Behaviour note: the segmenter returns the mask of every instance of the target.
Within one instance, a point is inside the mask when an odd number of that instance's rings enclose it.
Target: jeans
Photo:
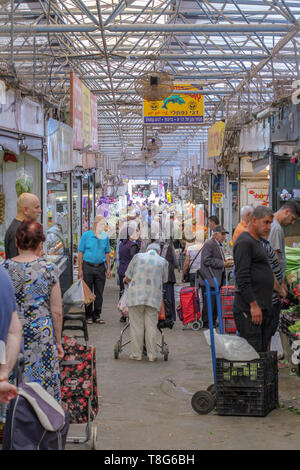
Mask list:
[[[83,262],[83,279],[95,296],[96,297],[94,303],[89,305],[85,308],[87,320],[92,318],[94,321],[100,317],[102,309],[103,299],[103,293],[105,285],[106,279],[106,268],[104,263],[100,265],[96,266],[92,266],[86,262]]]

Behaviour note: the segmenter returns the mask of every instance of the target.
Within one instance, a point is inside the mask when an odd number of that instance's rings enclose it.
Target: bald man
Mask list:
[[[36,222],[42,211],[39,199],[36,195],[29,193],[22,193],[19,197],[17,203],[17,214],[11,223],[5,235],[5,251],[6,259],[11,259],[18,255],[18,250],[15,243],[15,234],[22,221],[29,219]]]
[[[87,323],[98,323],[103,324],[106,322],[101,318],[103,299],[103,293],[106,281],[106,277],[110,277],[110,243],[106,230],[105,232],[106,221],[103,216],[97,216],[94,221],[94,226],[93,230],[88,231],[83,234],[80,241],[78,260],[78,277],[83,279],[95,296],[94,309],[92,303],[86,307],[86,313]]]

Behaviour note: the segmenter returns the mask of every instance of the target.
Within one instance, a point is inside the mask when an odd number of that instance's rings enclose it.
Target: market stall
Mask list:
[[[72,218],[73,214],[72,207],[72,184],[71,173],[73,169],[73,154],[72,147],[73,131],[71,127],[53,119],[49,119],[47,123],[47,147],[48,151],[47,172],[47,238],[46,242],[47,254],[57,265],[60,271],[60,281],[63,294],[73,282],[73,275]]]
[[[286,253],[287,266],[286,271],[286,283],[289,289],[289,294],[282,310],[281,309],[279,328],[285,358],[290,364],[292,370],[300,377],[300,247],[293,248],[286,246]]]
[[[47,203],[47,238],[46,242],[47,256],[50,260],[56,263],[60,272],[60,279],[61,287],[63,292],[68,289],[73,280],[72,257],[72,229],[71,225],[72,221],[71,196],[71,177],[70,173],[47,174],[47,188],[48,192]]]
[[[22,192],[28,192],[33,193],[39,197],[42,202],[43,180],[43,146],[44,136],[43,109],[41,105],[36,102],[29,99],[18,96],[16,91],[8,89],[5,93],[6,106],[1,108],[0,119],[0,250],[2,257],[4,252],[4,241],[5,233],[16,213],[17,207],[17,199]]]

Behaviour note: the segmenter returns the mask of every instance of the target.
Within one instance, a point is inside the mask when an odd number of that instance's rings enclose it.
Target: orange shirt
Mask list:
[[[232,244],[233,246],[239,236],[244,232],[247,227],[247,225],[243,220],[241,221],[240,221],[235,230],[233,236],[232,240]]]

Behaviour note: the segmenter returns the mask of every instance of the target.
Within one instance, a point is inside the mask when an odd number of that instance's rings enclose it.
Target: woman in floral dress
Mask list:
[[[19,252],[18,256],[10,260],[6,260],[3,265],[7,270],[14,284],[17,307],[17,311],[23,327],[23,341],[25,365],[23,378],[24,382],[38,382],[49,393],[60,402],[61,400],[59,362],[63,357],[64,353],[62,345],[62,308],[61,293],[57,269],[54,263],[50,263],[38,256],[42,253],[45,238],[42,225],[37,222],[23,221],[16,233],[16,241]]]

